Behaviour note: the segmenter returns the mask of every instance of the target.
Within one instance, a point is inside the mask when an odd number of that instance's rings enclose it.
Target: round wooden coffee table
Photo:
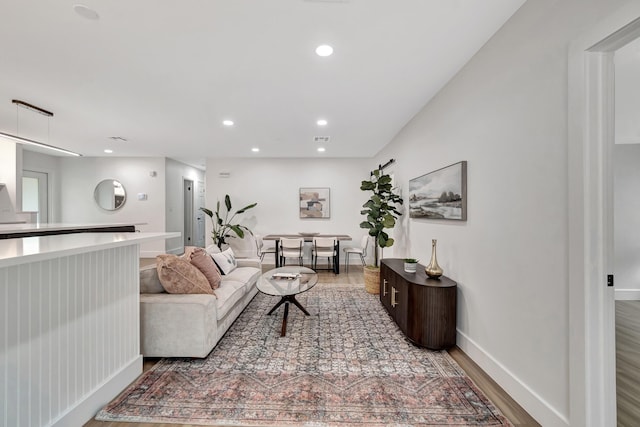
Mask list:
[[[293,303],[297,307],[306,315],[309,316],[308,311],[296,300],[295,296],[299,294],[307,291],[317,284],[318,277],[315,271],[305,267],[297,266],[288,266],[269,270],[260,277],[257,283],[258,290],[266,295],[277,296],[281,297],[280,301],[267,313],[271,315],[280,305],[285,304],[284,313],[281,331],[281,336],[286,336],[286,331],[289,303]]]

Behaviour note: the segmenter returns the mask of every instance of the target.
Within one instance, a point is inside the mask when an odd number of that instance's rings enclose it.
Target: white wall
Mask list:
[[[166,177],[165,181],[166,189],[166,231],[176,231],[184,234],[183,180],[188,179],[194,181],[194,228],[196,225],[196,219],[199,208],[197,194],[200,189],[198,182],[205,182],[205,173],[198,169],[180,162],[167,158],[165,163],[166,165]],[[183,237],[166,239],[166,251],[172,253],[182,253],[184,248]]]
[[[608,13],[626,2],[613,0],[569,1],[540,0],[526,3],[443,90],[411,121],[378,157],[381,163],[390,157],[398,158],[394,170],[396,180],[406,189],[410,179],[461,160],[468,160],[468,222],[405,219],[399,234],[406,233],[409,253],[423,260],[429,260],[431,238],[438,238],[438,260],[447,275],[458,282],[458,345],[513,396],[544,426],[569,425],[569,358],[568,291],[568,123],[568,47],[570,42]],[[399,244],[394,251],[405,250]]]
[[[50,188],[53,219],[49,222],[76,222],[111,223],[129,222],[144,223],[137,228],[143,231],[166,231],[174,231],[183,232],[183,195],[182,178],[192,179],[196,188],[195,194],[199,190],[198,183],[205,181],[204,172],[190,166],[171,159],[159,158],[125,158],[113,157],[93,158],[89,157],[73,158],[45,155],[25,150],[23,169],[48,172],[50,180]],[[122,182],[127,193],[127,201],[122,209],[111,212],[99,208],[93,198],[93,190],[99,181],[113,178]],[[161,242],[151,243],[142,246],[141,255],[147,258],[166,251],[182,253],[182,237],[167,240],[166,244]],[[141,201],[137,199],[138,192],[147,194],[147,200]],[[156,177],[151,176],[152,171],[156,171]],[[194,206],[195,213],[200,206]]]
[[[640,70],[640,39],[637,39],[615,52],[615,134],[616,144],[614,148],[614,209],[615,291],[616,299],[640,299],[640,214],[639,216],[640,200],[636,195],[640,189],[640,123],[637,119],[640,108],[640,84],[637,83]]]
[[[368,178],[370,170],[375,168],[376,164],[370,159],[237,159],[207,159],[207,181],[206,204],[209,209],[215,210],[216,203],[219,199],[223,207],[225,193],[230,195],[234,211],[257,201],[257,206],[241,216],[241,224],[248,226],[253,232],[264,235],[274,233],[319,232],[329,234],[349,234],[354,240],[341,243],[341,248],[348,246],[357,246],[365,230],[359,228],[359,224],[363,219],[360,212],[363,203],[368,199],[368,195],[359,189],[362,180]],[[327,219],[299,219],[299,187],[329,187],[331,200],[331,217]],[[207,244],[211,244],[211,224],[207,216]],[[230,178],[218,177],[221,171],[230,172]],[[310,261],[307,247],[306,262]],[[265,262],[274,262],[266,259]]]
[[[615,277],[616,299],[640,299],[640,198],[638,194],[640,190],[640,144],[614,145],[614,225],[615,251]]]
[[[0,222],[15,221],[15,213],[20,210],[17,204],[17,180],[18,174],[17,157],[20,147],[15,143],[0,138],[0,184],[5,184],[0,190]]]
[[[154,232],[165,231],[165,159],[159,157],[137,158],[102,157],[82,157],[78,158],[60,157],[60,188],[61,222],[68,223],[139,223],[136,229],[145,232]],[[115,211],[107,211],[100,208],[94,200],[94,188],[102,179],[116,179],[122,183],[127,193],[127,198],[123,207]],[[141,244],[141,257],[152,257],[165,251],[164,241]],[[137,200],[137,193],[147,193],[147,200],[141,201]],[[150,171],[156,171],[156,177],[150,176]]]

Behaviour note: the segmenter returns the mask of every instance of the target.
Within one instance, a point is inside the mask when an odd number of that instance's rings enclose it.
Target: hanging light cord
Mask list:
[[[29,103],[19,100],[14,99],[13,98],[12,103],[16,104],[16,106],[20,106],[24,108],[29,109],[38,113],[46,116],[51,117],[55,114],[47,110],[41,108]]]
[[[47,140],[49,143],[50,135],[50,119],[54,114],[51,112],[23,101],[13,99],[12,103],[16,104],[16,135],[13,135],[0,131],[0,137],[11,139],[19,143],[36,146],[52,150],[74,156],[81,156],[81,154],[40,142],[22,137],[19,136],[19,111],[18,107],[22,107],[31,110],[48,117],[47,124]]]

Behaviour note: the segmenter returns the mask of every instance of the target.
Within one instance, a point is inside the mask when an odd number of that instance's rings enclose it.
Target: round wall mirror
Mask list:
[[[112,179],[106,179],[97,184],[94,193],[94,197],[97,204],[103,209],[111,211],[117,210],[123,206],[126,200],[126,192],[123,186],[119,181]]]

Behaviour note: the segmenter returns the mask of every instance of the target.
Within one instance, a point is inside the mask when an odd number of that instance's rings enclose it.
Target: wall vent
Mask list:
[[[230,172],[226,171],[221,171],[223,172],[219,172],[218,176],[220,177],[218,178],[229,178],[231,174]]]
[[[317,143],[328,143],[330,140],[330,136],[315,136],[314,138],[314,142]]]

